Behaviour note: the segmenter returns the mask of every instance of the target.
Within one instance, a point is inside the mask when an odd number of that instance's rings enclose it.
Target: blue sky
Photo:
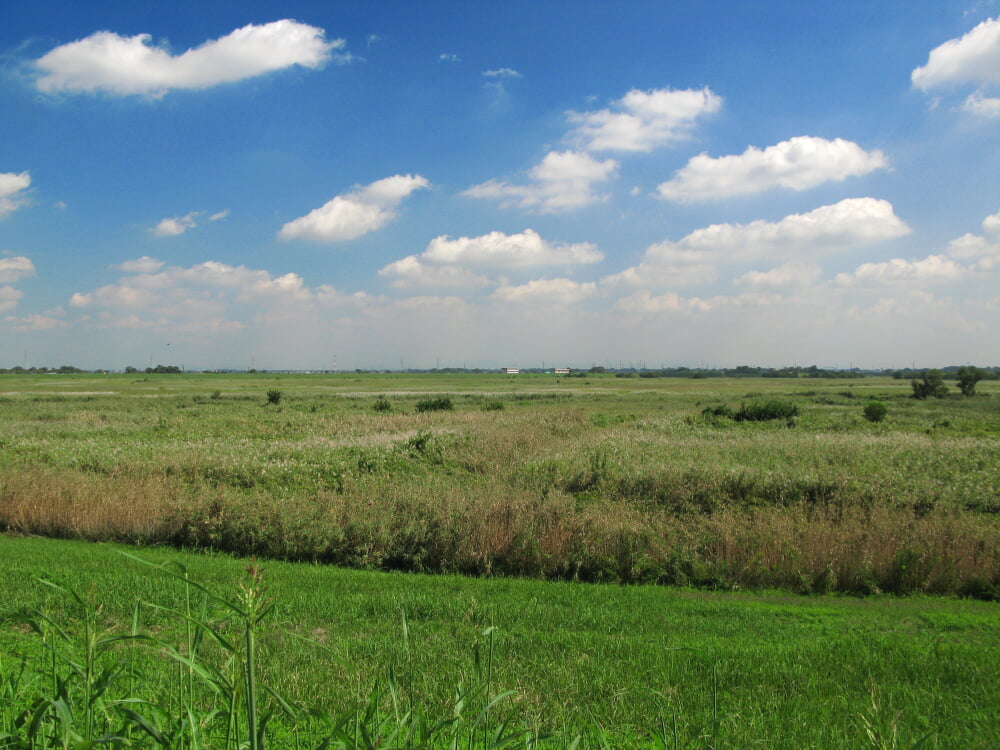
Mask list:
[[[190,367],[330,368],[465,366],[635,364],[901,367],[1000,362],[1000,1],[977,2],[425,2],[54,2],[6,3],[0,34],[0,275],[0,364],[123,368],[162,362]]]

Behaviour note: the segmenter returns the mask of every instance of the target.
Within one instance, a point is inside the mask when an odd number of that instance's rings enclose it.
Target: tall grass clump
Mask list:
[[[415,405],[415,410],[420,413],[435,411],[453,411],[454,405],[450,397],[438,397],[436,398],[425,399],[418,401]]]
[[[793,402],[775,401],[752,402],[741,404],[740,408],[734,413],[732,418],[738,422],[758,422],[778,420],[783,420],[791,424],[794,418],[798,416],[798,408]]]

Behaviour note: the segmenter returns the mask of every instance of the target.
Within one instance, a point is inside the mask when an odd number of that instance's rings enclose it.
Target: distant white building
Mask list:
[[[502,373],[511,375],[514,374],[519,374],[520,370],[516,368],[505,367],[500,369]]]
[[[553,368],[553,374],[558,375],[567,375],[571,372],[569,368]]]

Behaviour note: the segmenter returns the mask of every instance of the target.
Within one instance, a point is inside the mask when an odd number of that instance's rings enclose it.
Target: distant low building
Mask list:
[[[558,375],[567,375],[571,372],[569,368],[553,368],[553,374]]]
[[[501,372],[505,374],[519,374],[520,370],[517,368],[503,367],[505,368],[501,368]]]

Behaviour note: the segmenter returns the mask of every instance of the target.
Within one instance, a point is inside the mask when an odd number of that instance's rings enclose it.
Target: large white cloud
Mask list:
[[[0,219],[20,207],[23,198],[20,194],[30,186],[31,180],[28,172],[17,173],[0,173]]]
[[[434,238],[428,245],[421,258],[430,262],[478,268],[511,269],[558,265],[595,264],[603,259],[603,255],[590,243],[565,244],[548,242],[531,228],[519,233],[510,235],[497,231],[476,237],[458,237],[453,239],[445,235]]]
[[[647,152],[657,147],[670,144],[686,138],[699,119],[716,112],[721,108],[723,99],[707,88],[686,90],[657,89],[646,91],[634,89],[615,102],[613,107],[590,112],[568,112],[568,120],[575,125],[568,138],[586,150],[591,151],[611,150]]]
[[[695,201],[719,199],[737,195],[751,194],[778,187],[799,191],[808,189],[829,181],[840,181],[852,176],[858,176],[888,166],[887,159],[880,150],[866,151],[853,142],[839,138],[832,140],[809,136],[798,136],[763,149],[750,146],[741,154],[714,158],[702,153],[694,157],[668,181],[658,186],[659,197],[675,201]]]
[[[332,242],[350,240],[376,230],[393,220],[396,215],[395,208],[414,191],[429,187],[430,183],[420,175],[401,175],[397,174],[374,182],[369,185],[335,197],[322,206],[305,215],[285,224],[278,235],[282,240],[301,239],[322,242]]]
[[[577,282],[563,278],[533,280],[521,285],[503,285],[497,288],[491,297],[495,299],[515,303],[528,303],[550,305],[560,305],[574,304],[596,294],[597,286],[595,282]]]
[[[409,256],[389,264],[379,270],[378,275],[392,280],[392,286],[399,288],[428,287],[459,287],[472,288],[485,286],[496,282],[481,273],[485,271],[504,272],[548,266],[564,266],[595,263],[603,260],[603,255],[590,243],[565,244],[548,242],[531,228],[520,233],[508,234],[497,231],[476,237],[451,237],[444,235],[433,238],[422,254]]]
[[[542,214],[570,211],[605,200],[606,196],[595,193],[595,185],[613,177],[619,165],[614,159],[598,161],[587,154],[573,151],[554,151],[547,154],[542,161],[529,171],[530,182],[525,185],[514,185],[498,180],[491,180],[469,188],[463,194],[470,197],[501,200],[501,207],[516,207]]]
[[[804,214],[792,214],[776,222],[759,220],[746,224],[715,224],[692,232],[678,241],[666,241],[649,246],[640,265],[604,279],[609,283],[626,283],[636,285],[670,285],[710,280],[719,266],[765,258],[807,261],[820,255],[902,236],[910,232],[906,224],[896,216],[890,202],[872,198],[856,198],[821,207]]]
[[[10,283],[34,276],[36,270],[33,263],[29,258],[22,256],[0,257],[0,283]]]
[[[492,283],[489,278],[457,265],[444,265],[428,263],[415,254],[387,265],[378,271],[378,275],[390,279],[392,286],[401,289],[423,287],[456,287],[469,288],[485,286]]]
[[[913,86],[924,91],[963,83],[994,84],[1000,83],[1000,19],[987,19],[961,37],[947,41],[931,51],[926,65],[913,69],[911,79]]]
[[[881,285],[904,282],[916,282],[925,283],[943,281],[953,281],[961,278],[965,269],[953,260],[943,255],[931,255],[923,259],[912,261],[898,258],[883,262],[864,263],[857,267],[854,272],[838,274],[835,279],[836,283],[842,285]]]
[[[100,92],[123,96],[132,95],[161,96],[171,89],[202,89],[221,84],[234,82],[297,65],[317,69],[330,59],[332,51],[344,47],[344,39],[326,41],[323,29],[287,19],[260,25],[249,24],[227,35],[175,56],[163,47],[153,46],[149,34],[124,37],[109,31],[101,31],[83,39],[57,47],[35,62],[42,74],[35,83],[42,92]]]

